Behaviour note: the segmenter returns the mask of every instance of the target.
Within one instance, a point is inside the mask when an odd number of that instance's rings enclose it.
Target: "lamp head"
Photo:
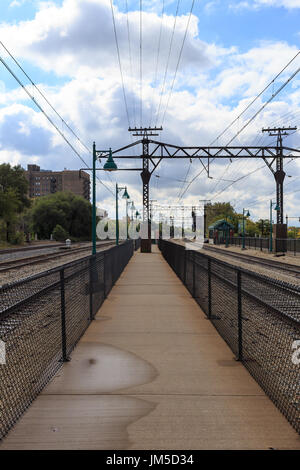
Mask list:
[[[109,155],[109,156],[105,164],[104,165],[104,170],[109,171],[116,171],[118,169],[116,164],[113,159],[111,150],[110,148]]]
[[[124,199],[128,199],[126,200],[130,199],[130,197],[127,191],[127,187],[125,187],[125,189],[124,193],[122,197]]]

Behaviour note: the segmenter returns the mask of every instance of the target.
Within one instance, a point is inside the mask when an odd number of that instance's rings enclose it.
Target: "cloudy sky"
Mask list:
[[[114,0],[112,13],[110,0],[1,0],[0,21],[0,39],[63,119],[57,116],[0,44],[0,55],[90,167],[91,155],[70,132],[66,122],[89,149],[95,140],[99,149],[111,147],[115,150],[134,141],[127,131],[128,126],[163,126],[164,130],[157,139],[177,145],[225,145],[232,140],[232,145],[266,145],[275,143],[274,138],[261,133],[262,126],[300,126],[300,73],[293,78],[272,101],[272,95],[300,68],[300,54],[292,61],[299,50],[300,32],[300,0],[193,0],[126,0]],[[176,203],[197,204],[198,200],[230,201],[238,212],[248,207],[253,218],[268,217],[270,198],[275,198],[275,183],[271,172],[261,160],[246,160],[235,161],[219,160],[210,165],[212,178],[208,179],[199,161],[163,161],[151,181],[151,197],[162,203]],[[37,163],[44,169],[78,169],[85,165],[66,143],[4,66],[0,62],[0,161],[15,164]],[[115,181],[126,186],[137,207],[141,209],[141,181],[138,173],[122,171],[109,175],[99,171],[98,175],[105,185],[97,182],[98,205],[108,209],[113,217]],[[285,163],[286,172],[284,213],[290,216],[300,216],[300,161],[287,159]],[[300,148],[300,131],[285,138],[284,143],[289,147]],[[265,103],[264,109],[241,131],[246,124]],[[141,155],[141,146],[136,146],[134,155]],[[261,94],[262,90],[279,74],[278,78]],[[258,94],[257,100],[243,112]],[[140,166],[138,159],[133,163]],[[280,72],[291,61],[290,65]]]

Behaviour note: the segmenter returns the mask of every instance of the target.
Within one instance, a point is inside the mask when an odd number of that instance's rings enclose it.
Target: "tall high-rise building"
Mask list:
[[[42,170],[38,165],[32,164],[28,164],[25,174],[29,182],[29,197],[33,198],[48,195],[60,191],[69,191],[77,195],[83,196],[85,199],[90,200],[90,178],[89,174],[82,170],[66,170],[60,171]]]

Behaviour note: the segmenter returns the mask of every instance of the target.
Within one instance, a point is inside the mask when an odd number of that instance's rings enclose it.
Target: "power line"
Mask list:
[[[113,0],[110,0],[111,9],[112,15],[113,27],[115,40],[117,52],[118,60],[119,67],[122,85],[123,96],[124,100],[127,117],[128,125],[129,128],[130,126],[129,114],[125,90],[123,73],[121,63],[120,53],[118,41],[116,26],[115,19],[113,4]]]
[[[163,82],[160,93],[160,97],[158,109],[156,114],[156,118],[155,127],[157,127],[158,120],[162,103],[162,98],[164,93],[166,81],[169,65],[170,58],[171,54],[174,36],[176,25],[179,8],[180,2],[182,0],[178,0],[177,3],[174,21],[170,42],[168,54],[165,71],[164,75]]]
[[[82,157],[72,144],[58,127],[50,117],[44,110],[42,107],[36,100],[23,83],[16,75],[11,69],[3,58],[0,55],[0,61],[19,84],[34,103],[37,107],[43,114],[50,123],[53,126],[63,139],[70,147],[73,151],[80,159],[87,168],[89,168],[89,166]],[[109,188],[98,178],[99,182],[109,191],[114,195],[113,191]]]
[[[226,145],[228,145],[248,126],[266,106],[282,91],[285,87],[297,74],[300,70],[299,67],[276,91],[260,108],[245,124],[229,141]],[[184,195],[192,183],[201,175],[205,168],[202,168],[200,172],[193,178],[185,189],[184,192],[179,195],[180,200]],[[285,70],[287,66],[285,66],[277,76],[270,82],[268,86],[270,86],[277,77],[281,74],[283,70]],[[289,65],[300,53],[299,51],[294,57],[287,65]],[[211,145],[222,135],[221,134],[213,141],[210,145]],[[226,173],[227,169],[223,172],[223,176]],[[235,122],[238,118],[232,122],[231,125]],[[215,190],[218,184],[218,182],[214,189]],[[214,157],[211,161],[212,162],[214,161]],[[247,110],[249,107],[247,105]],[[227,126],[226,130],[229,128]]]
[[[160,32],[159,33],[158,46],[156,63],[155,70],[154,84],[154,88],[156,87],[157,81],[158,66],[159,60],[160,50],[162,31],[163,24],[164,10],[165,4],[165,0],[163,0],[161,16]],[[151,127],[152,123],[153,108],[154,102],[154,95],[151,104],[150,120],[150,124],[149,127]]]
[[[187,23],[180,51],[176,67],[172,83],[168,96],[166,108],[165,108],[162,120],[162,127],[165,117],[169,104],[172,95],[177,73],[181,59],[182,54],[187,35],[188,30],[193,10],[194,6],[195,0],[193,0],[192,3]]]
[[[273,79],[268,84],[245,108],[226,128],[214,139],[210,145],[213,145],[219,138],[223,136],[228,129],[235,123],[236,123],[243,114],[256,102],[258,98],[260,98],[263,94],[276,80],[297,57],[300,53],[300,51],[297,52],[297,53]],[[275,97],[274,92],[271,97]]]
[[[62,122],[69,130],[73,135],[88,152],[91,153],[91,151],[81,140],[73,130],[56,110],[43,93],[38,86],[34,83],[30,77],[22,67],[20,64],[10,52],[3,43],[1,40],[0,43],[4,49],[19,68],[42,97],[54,112],[61,120]]]
[[[282,90],[296,75],[300,70],[300,68],[298,68],[281,87],[280,87],[272,95],[259,109],[242,127],[229,141],[226,145],[228,146],[257,116]],[[299,51],[289,63],[288,66],[300,53],[300,52]],[[227,170],[231,163],[231,161],[230,161],[225,170],[223,174],[224,175],[227,171]],[[278,77],[283,70],[285,70],[287,66],[276,76]],[[273,79],[268,86],[273,83],[275,79]],[[217,186],[218,186],[218,183],[217,183],[213,191],[215,191]],[[246,109],[250,108],[248,106]],[[257,98],[252,102],[253,103]],[[261,95],[262,91],[260,94]]]
[[[143,91],[142,87],[143,73],[143,69],[142,64],[143,56],[142,51],[143,53],[142,34],[142,0],[140,0],[140,17],[139,15],[140,21],[140,39],[139,37],[140,45],[140,125],[142,128],[143,114],[143,103],[142,105],[143,97]]]
[[[133,75],[132,58],[131,39],[130,33],[129,20],[128,2],[129,1],[125,0],[126,13],[127,19],[127,29],[128,43],[128,47],[130,66],[130,73],[132,82],[133,84]],[[133,102],[134,120],[134,124],[136,128],[136,114],[135,97],[133,93]]]

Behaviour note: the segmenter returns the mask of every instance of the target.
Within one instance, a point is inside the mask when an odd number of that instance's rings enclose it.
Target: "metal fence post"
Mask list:
[[[212,298],[211,285],[211,260],[212,259],[208,258],[208,318],[211,318],[212,310]]]
[[[187,256],[187,251],[184,247],[184,265],[183,280],[184,285],[186,285],[186,270],[187,258],[186,260]]]
[[[195,289],[195,268],[196,270],[195,263],[195,249],[193,252],[192,270],[193,274],[192,291],[192,296],[194,299],[196,294]]]
[[[94,320],[93,319],[93,260],[91,257],[89,260],[89,303],[90,321]]]
[[[66,328],[65,307],[65,286],[64,269],[60,269],[60,280],[61,302],[61,325],[62,347],[62,357],[61,362],[66,362],[70,360],[67,356],[67,345]]]
[[[238,312],[238,356],[237,360],[239,361],[243,361],[243,338],[242,317],[242,283],[241,272],[238,268],[237,273],[237,282]]]
[[[104,294],[104,299],[108,297],[107,296],[106,291],[107,293],[106,286],[106,253],[104,253],[103,266],[103,278]]]

